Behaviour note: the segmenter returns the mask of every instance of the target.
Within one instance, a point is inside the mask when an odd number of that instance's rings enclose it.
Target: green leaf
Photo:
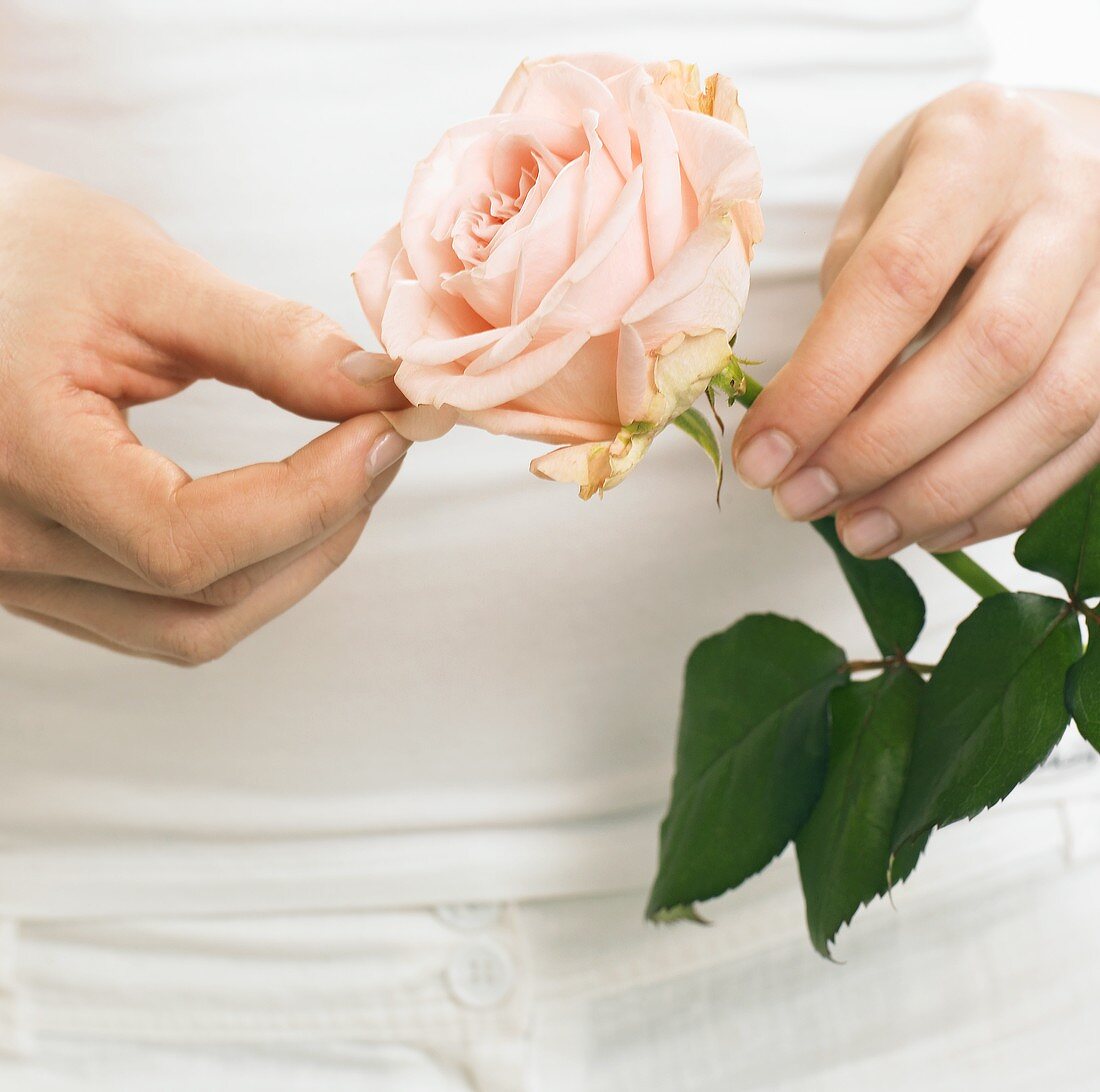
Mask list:
[[[647,916],[717,896],[765,867],[797,833],[819,796],[825,772],[829,693],[847,680],[845,652],[802,623],[768,614],[746,616],[729,629],[699,643],[687,664],[675,775],[669,809],[662,826],[659,870],[651,894]]]
[[[1088,599],[1100,596],[1100,466],[1045,511],[1018,540],[1015,549],[1016,560],[1024,567],[1059,580],[1074,598]]]
[[[723,479],[723,464],[721,447],[712,427],[701,412],[694,408],[690,408],[671,421],[697,443],[709,457],[715,469],[719,496],[720,496]]]
[[[832,692],[830,703],[831,720],[828,767],[821,798],[795,840],[811,941],[819,954],[829,957],[829,945],[842,925],[847,924],[860,907],[886,892],[894,825],[905,784],[924,681],[909,668],[896,667],[871,680],[851,683]],[[915,865],[919,850],[904,869],[894,868],[894,879],[901,879]]]
[[[1066,681],[1066,697],[1067,705],[1082,736],[1096,749],[1100,751],[1100,623],[1089,617],[1088,624],[1088,644],[1085,654],[1069,671]]]
[[[957,631],[925,688],[907,781],[894,833],[895,850],[931,830],[974,815],[1004,798],[1046,758],[1063,733],[1068,721],[1064,692],[1066,671],[1082,654],[1077,616],[1064,601],[1027,593],[1005,594],[983,600]]]
[[[878,647],[884,656],[904,655],[913,647],[923,627],[925,619],[925,604],[917,586],[898,563],[890,559],[866,560],[858,558],[848,552],[838,537],[833,518],[828,516],[813,523],[815,529],[833,549],[845,577],[856,599]]]

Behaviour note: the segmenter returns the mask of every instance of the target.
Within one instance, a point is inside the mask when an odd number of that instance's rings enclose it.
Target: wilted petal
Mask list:
[[[647,73],[652,79],[657,94],[675,110],[696,111],[701,110],[702,90],[697,66],[674,60],[666,62],[662,61],[648,63],[644,66]]]
[[[536,476],[550,480],[578,484],[581,498],[585,499],[614,487],[639,463],[651,444],[656,432],[634,434],[622,429],[612,441],[572,445],[560,448],[534,459],[530,468]]]
[[[731,80],[719,74],[715,74],[708,78],[704,100],[704,111],[717,119],[734,126],[747,136],[748,128],[744,112],[739,103],[737,88]]]
[[[661,426],[685,411],[697,401],[709,383],[728,362],[731,354],[727,336],[724,330],[715,330],[700,336],[687,336],[667,352],[658,354],[654,363],[654,382],[657,392],[649,412],[644,419]]]

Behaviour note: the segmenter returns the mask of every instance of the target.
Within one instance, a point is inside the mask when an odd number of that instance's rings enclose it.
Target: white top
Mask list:
[[[39,915],[371,905],[557,894],[645,884],[653,869],[658,818],[668,790],[683,661],[694,641],[753,609],[800,615],[862,655],[871,645],[827,551],[811,530],[783,525],[766,498],[732,484],[718,513],[706,460],[679,435],[665,436],[625,486],[593,503],[527,474],[532,445],[461,430],[414,450],[348,564],[315,594],[216,664],[190,672],[112,655],[4,616],[0,620],[0,911]],[[329,311],[357,337],[369,338],[347,272],[396,216],[411,169],[447,125],[484,113],[521,56],[595,49],[692,60],[736,79],[764,166],[766,227],[739,349],[781,364],[816,306],[816,269],[836,210],[873,140],[917,104],[978,73],[982,59],[967,0],[837,0],[825,6],[806,0],[480,0],[476,3],[246,0],[0,0],[0,150],[128,199],[233,276]],[[321,430],[238,391],[207,383],[132,415],[138,434],[197,475],[287,453]],[[930,646],[974,599],[920,555],[914,562],[936,604]]]

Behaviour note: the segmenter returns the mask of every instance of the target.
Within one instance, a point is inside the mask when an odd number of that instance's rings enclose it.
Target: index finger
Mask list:
[[[69,529],[158,588],[177,596],[196,593],[235,571],[283,552],[336,526],[367,504],[367,492],[374,477],[403,454],[408,445],[379,413],[362,416],[340,424],[282,461],[256,464],[194,480],[165,456],[140,444],[112,402],[82,391],[83,410],[63,423],[54,412],[42,422],[35,438],[22,445],[19,472],[11,476],[25,503]]]
[[[796,471],[854,409],[879,376],[927,324],[970,259],[987,230],[990,218],[981,207],[989,187],[952,178],[942,156],[929,151],[914,156],[904,169],[898,183],[836,279],[790,360],[767,386],[743,420],[733,442],[734,465],[745,483],[758,488],[769,488]]]

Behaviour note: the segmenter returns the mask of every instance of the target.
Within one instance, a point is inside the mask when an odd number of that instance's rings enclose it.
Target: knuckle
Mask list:
[[[1038,316],[1034,306],[1021,300],[1004,299],[993,302],[981,309],[967,325],[966,341],[968,350],[962,356],[982,386],[993,384],[999,389],[1008,381],[1014,385],[1028,375],[1037,359],[1036,336]]]
[[[203,535],[179,496],[173,499],[167,513],[159,525],[151,529],[140,538],[134,550],[136,567],[142,577],[167,596],[184,597],[198,593],[235,568],[232,558],[220,551],[216,542],[209,541],[210,535]]]
[[[908,309],[924,314],[933,312],[947,289],[935,249],[930,243],[914,232],[899,232],[871,247],[868,255],[873,271],[893,303],[900,302]]]
[[[1012,97],[1003,86],[986,80],[974,80],[963,84],[948,95],[946,100],[956,109],[961,110],[971,115],[981,115],[989,120],[1002,115],[1007,109]]]
[[[185,546],[172,535],[152,535],[142,542],[136,552],[136,566],[140,575],[157,590],[169,596],[184,596],[196,594],[211,583],[211,568],[203,552],[192,546]]]
[[[1042,380],[1039,397],[1044,411],[1044,426],[1054,430],[1056,436],[1067,441],[1075,440],[1086,434],[1096,422],[1100,409],[1094,381],[1084,370],[1063,368],[1050,371]]]
[[[945,528],[961,522],[970,516],[971,510],[968,497],[958,483],[949,477],[927,474],[921,477],[916,485],[916,498],[920,511],[927,514],[927,522],[932,525]]]
[[[996,533],[1000,535],[1013,533],[1027,527],[1037,519],[1045,506],[1038,503],[1028,490],[1019,487],[1006,495],[997,504],[995,513]]]
[[[278,299],[269,304],[265,313],[266,325],[272,337],[278,340],[293,340],[313,333],[326,332],[332,327],[331,320],[321,312],[308,305],[289,300]]]
[[[255,589],[255,582],[251,573],[246,568],[227,575],[202,588],[189,596],[194,601],[207,606],[220,607],[229,607],[238,605],[246,600]]]
[[[926,108],[928,122],[952,133],[972,140],[976,134],[983,137],[995,133],[999,127],[1009,123],[1018,123],[1037,115],[1038,111],[1033,101],[991,81],[975,80],[964,84],[936,100]]]
[[[866,426],[852,429],[844,439],[844,454],[843,459],[847,472],[842,472],[845,479],[856,478],[865,481],[880,479],[900,472],[905,467],[904,454],[906,446],[893,429],[880,423],[872,427]]]
[[[233,647],[224,629],[213,617],[204,617],[200,614],[189,612],[165,626],[160,639],[160,645],[165,654],[187,666],[199,666],[213,662],[226,654]]]
[[[331,495],[322,482],[310,476],[301,477],[300,485],[305,497],[309,537],[316,537],[326,533],[336,526],[340,512]],[[293,467],[288,462],[287,466],[289,473],[294,474]]]

